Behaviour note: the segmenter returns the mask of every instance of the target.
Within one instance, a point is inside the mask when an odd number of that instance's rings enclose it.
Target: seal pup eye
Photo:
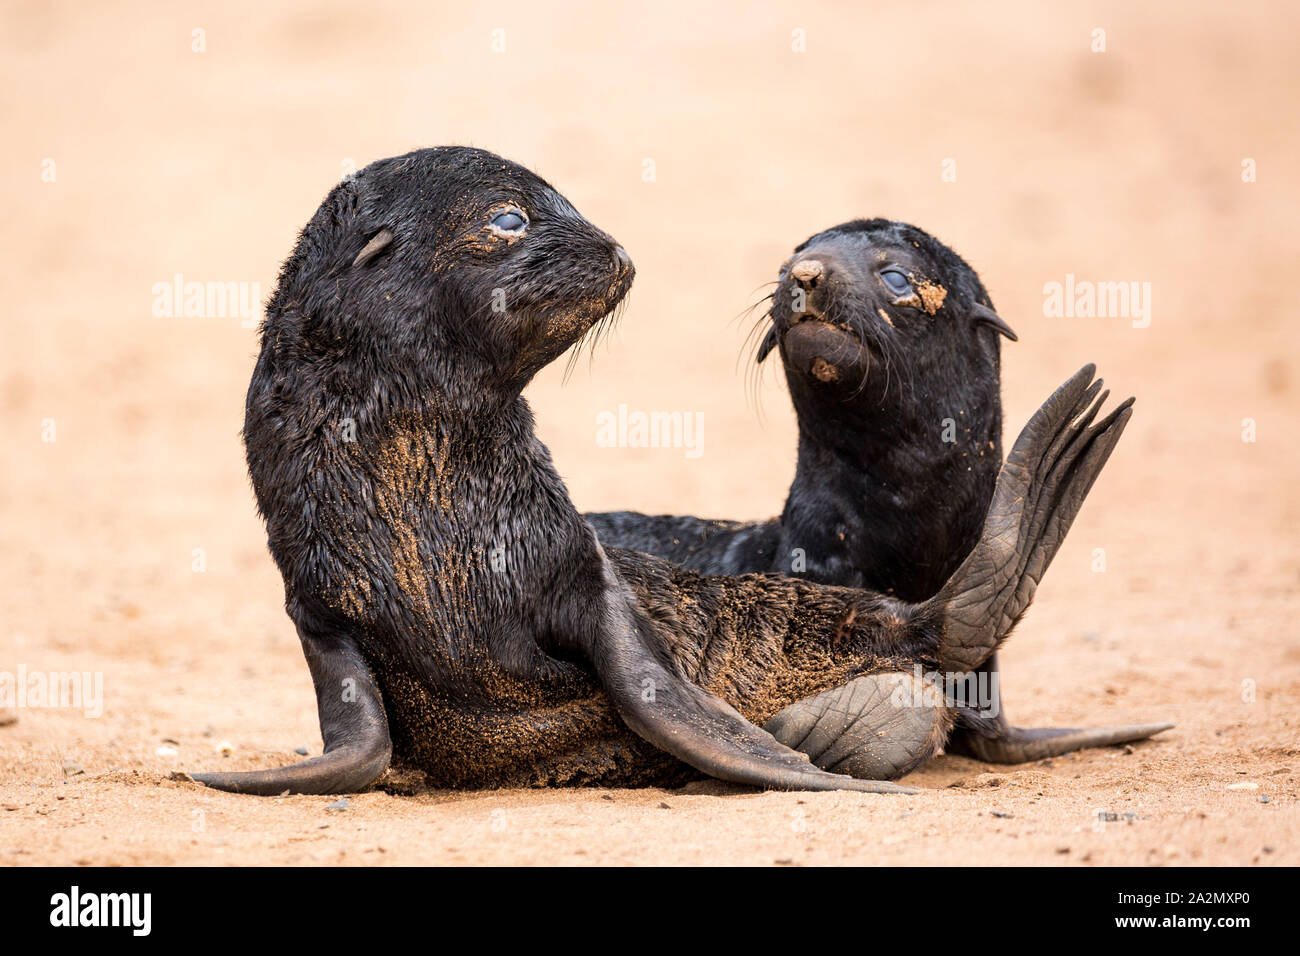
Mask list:
[[[528,224],[528,219],[522,210],[512,207],[498,213],[490,222],[491,227],[497,232],[505,235],[514,236],[522,235]]]
[[[895,295],[902,296],[912,291],[911,285],[908,279],[901,271],[894,269],[886,269],[879,273],[881,280],[889,291]]]

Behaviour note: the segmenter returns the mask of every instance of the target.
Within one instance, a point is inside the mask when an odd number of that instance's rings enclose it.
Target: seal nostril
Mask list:
[[[620,245],[615,248],[616,266],[620,272],[626,272],[632,265],[630,257],[624,248]]]
[[[813,288],[825,273],[825,268],[820,260],[814,259],[805,259],[794,264],[790,270],[791,276],[805,288]]]

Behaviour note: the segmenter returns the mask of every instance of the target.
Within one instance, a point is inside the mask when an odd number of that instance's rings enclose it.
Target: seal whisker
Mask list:
[[[765,371],[763,362],[757,357],[765,339],[765,331],[775,321],[772,309],[770,308],[758,318],[744,340],[737,358],[737,363],[744,361],[747,353],[749,358],[746,364],[745,390],[747,402],[755,411],[760,422],[764,421],[762,398],[763,375]]]
[[[747,352],[750,360],[757,364],[757,353],[762,341],[762,335],[773,320],[773,311],[769,308],[754,321],[742,341],[736,361],[736,368],[739,369],[741,362],[746,361]],[[747,311],[751,311],[762,303],[756,303]]]
[[[773,301],[775,296],[775,290],[761,297],[740,311],[730,320],[730,324],[737,324],[759,307],[765,302]],[[756,288],[754,292],[759,291]]]

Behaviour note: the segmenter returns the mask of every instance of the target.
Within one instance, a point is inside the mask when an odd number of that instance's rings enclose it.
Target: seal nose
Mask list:
[[[825,267],[819,259],[803,259],[793,265],[790,270],[790,276],[805,289],[809,290],[814,289],[825,273]]]
[[[632,267],[632,262],[629,255],[623,247],[620,245],[615,248],[616,267],[620,273],[625,273]]]

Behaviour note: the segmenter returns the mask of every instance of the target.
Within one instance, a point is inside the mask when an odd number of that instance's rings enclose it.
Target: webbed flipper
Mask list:
[[[910,794],[916,790],[894,784],[828,772],[813,765],[807,756],[780,743],[773,736],[749,722],[729,704],[679,676],[674,668],[654,650],[649,635],[650,624],[636,607],[629,592],[610,573],[605,622],[591,649],[591,658],[603,686],[625,723],[639,736],[700,771],[720,780],[778,790],[852,790],[880,793]]]
[[[259,771],[195,773],[192,779],[217,790],[260,795],[346,793],[360,791],[372,783],[387,769],[392,751],[387,720],[380,691],[371,671],[351,639],[340,634],[322,638],[300,631],[300,637],[316,690],[324,750],[322,756],[272,770]]]
[[[929,678],[901,672],[891,672],[860,676],[827,691],[794,703],[771,718],[763,727],[779,741],[809,756],[815,765],[829,771],[848,774],[861,779],[882,780],[897,779],[938,753],[952,725],[952,710],[944,703],[944,692]]]
[[[1049,398],[1024,428],[1000,472],[979,543],[929,604],[939,606],[944,619],[943,636],[938,651],[939,668],[948,672],[971,671],[985,662],[1006,638],[1029,605],[1040,579],[1060,546],[1083,501],[1131,418],[1131,397],[1099,422],[1092,424],[1108,393],[1099,394],[1101,381],[1092,382],[1095,366],[1086,365]]]
[[[1092,424],[1109,393],[1100,393],[1102,381],[1091,381],[1095,367],[1088,364],[1056,391],[1026,425],[1001,470],[980,542],[935,599],[944,603],[945,631],[940,650],[940,667],[950,671],[970,671],[986,664],[995,648],[1005,639],[1029,605],[1038,584],[1130,418],[1133,399],[1124,401],[1101,421]],[[1010,726],[1002,718],[986,727],[979,726],[978,711],[963,711],[962,726],[950,741],[948,750],[1002,764],[1052,757],[1077,749],[1142,740],[1173,726],[1167,722],[1086,729],[1060,728],[1023,729]]]
[[[1005,717],[1000,688],[996,682],[999,669],[996,653],[980,667],[991,676],[992,707],[962,707],[957,723],[945,747],[945,751],[992,763],[1005,764],[1021,763],[1062,755],[1071,751],[1138,742],[1173,727],[1173,723],[1152,723],[1085,728],[1023,728],[1011,725]]]
[[[1077,750],[1130,743],[1143,740],[1173,727],[1173,723],[1151,723],[1082,729],[1064,728],[1024,728],[1005,726],[991,737],[970,730],[952,737],[947,747],[948,751],[992,763],[1004,764],[1023,763],[1061,755]]]

